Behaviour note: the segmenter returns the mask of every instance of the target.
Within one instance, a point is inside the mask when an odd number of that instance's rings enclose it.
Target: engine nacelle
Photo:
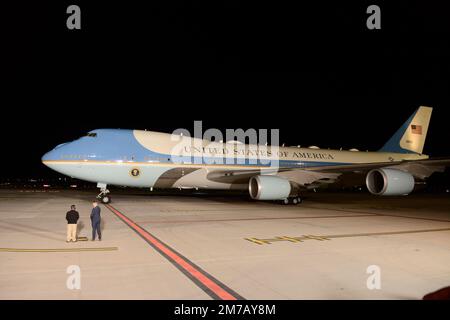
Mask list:
[[[288,198],[291,192],[291,185],[289,181],[283,178],[277,177],[278,176],[259,175],[251,178],[249,182],[249,192],[252,199],[259,200],[282,200]]]
[[[366,185],[370,193],[377,195],[406,195],[410,193],[414,188],[415,183],[414,178],[411,174],[395,169],[383,168],[378,169],[374,169],[369,172],[366,177]]]

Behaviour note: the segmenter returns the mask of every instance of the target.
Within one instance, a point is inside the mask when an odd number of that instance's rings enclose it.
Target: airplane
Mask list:
[[[365,183],[369,192],[378,196],[399,195],[407,195],[413,191],[416,179],[423,180],[435,172],[443,172],[450,162],[450,158],[442,158],[430,159],[428,155],[422,153],[433,108],[420,106],[386,143],[380,150],[373,152],[363,152],[355,149],[347,150],[332,150],[313,147],[306,148],[294,147],[279,147],[277,167],[269,165],[267,161],[257,160],[247,152],[241,157],[229,158],[237,146],[244,150],[257,150],[260,146],[248,144],[241,146],[235,141],[217,142],[180,135],[176,137],[172,134],[141,130],[109,129],[97,129],[72,142],[60,144],[42,157],[43,164],[56,171],[70,177],[96,183],[101,193],[96,197],[106,204],[112,201],[107,185],[148,188],[157,188],[247,190],[252,199],[278,201],[284,204],[298,204],[302,202],[301,191],[331,184],[345,177],[346,173],[357,173],[365,175]],[[222,150],[222,162],[205,161],[214,156],[206,150]],[[182,148],[176,161],[173,150],[181,142],[191,148]]]

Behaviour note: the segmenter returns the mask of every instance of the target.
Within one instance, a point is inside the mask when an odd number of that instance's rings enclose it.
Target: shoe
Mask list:
[[[95,239],[91,239],[91,241],[95,241]]]
[[[66,243],[69,243],[71,241],[66,240]]]
[[[100,239],[99,237],[99,241],[102,241],[101,237]]]

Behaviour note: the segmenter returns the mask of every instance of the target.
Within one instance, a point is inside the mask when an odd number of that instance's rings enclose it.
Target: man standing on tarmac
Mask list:
[[[101,237],[100,222],[101,224],[100,208],[98,205],[97,201],[93,201],[93,208],[90,216],[91,220],[92,228],[92,241],[95,241],[96,235],[97,233],[98,235],[99,241],[101,241]]]
[[[76,210],[76,209],[75,205],[71,205],[71,210],[66,213],[67,227],[67,236],[66,241],[67,243],[71,241],[76,242],[77,240],[77,223],[79,218],[79,214]]]

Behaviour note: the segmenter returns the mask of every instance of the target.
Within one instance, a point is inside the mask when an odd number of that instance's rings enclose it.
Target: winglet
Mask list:
[[[407,153],[414,153],[421,154],[423,150],[424,145],[428,129],[432,111],[432,107],[420,106],[410,117],[397,131],[391,138],[379,151],[384,152]]]

